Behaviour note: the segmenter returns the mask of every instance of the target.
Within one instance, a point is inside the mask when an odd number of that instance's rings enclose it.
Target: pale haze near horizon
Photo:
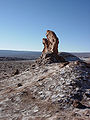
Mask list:
[[[41,51],[43,50],[42,38],[45,37],[46,30],[53,30],[56,34],[58,37],[60,42],[59,45],[59,51],[76,52],[90,52],[90,0],[0,0],[0,50],[12,50]]]

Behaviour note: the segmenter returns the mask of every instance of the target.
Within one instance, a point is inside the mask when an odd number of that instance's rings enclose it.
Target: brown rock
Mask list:
[[[73,101],[73,106],[76,108],[85,109],[86,107],[86,106],[81,104],[80,101],[76,100]]]
[[[58,54],[58,47],[59,41],[56,35],[53,31],[47,30],[46,37],[48,38],[43,38],[44,49],[43,50],[42,54],[44,54],[48,52],[52,52],[53,53]]]
[[[23,85],[20,83],[18,83],[18,87],[21,87]]]
[[[66,60],[62,57],[64,56],[59,56],[58,53],[58,47],[59,41],[56,35],[53,31],[47,30],[46,37],[48,38],[43,38],[44,49],[43,49],[42,54],[36,61],[35,60],[36,64],[40,65],[38,66],[52,63],[62,62],[66,62]]]
[[[15,70],[14,75],[18,75],[19,74],[19,70],[17,68],[16,71]]]

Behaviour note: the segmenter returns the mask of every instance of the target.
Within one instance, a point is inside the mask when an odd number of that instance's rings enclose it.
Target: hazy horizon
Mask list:
[[[25,50],[9,50],[11,49],[6,50],[0,49],[0,51],[10,51],[23,52],[43,52],[41,51],[37,51]],[[90,53],[88,50],[88,52],[82,51],[79,52],[75,51],[60,51],[58,52],[62,52],[73,53]]]

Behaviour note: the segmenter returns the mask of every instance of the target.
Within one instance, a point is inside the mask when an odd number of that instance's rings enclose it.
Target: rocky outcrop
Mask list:
[[[38,65],[43,65],[52,63],[65,62],[67,61],[62,57],[64,56],[59,56],[58,53],[58,48],[59,40],[56,35],[53,31],[47,30],[46,37],[48,38],[43,38],[44,49],[43,50],[41,56],[34,62]]]
[[[44,49],[43,50],[42,54],[44,54],[50,52],[57,54],[58,54],[58,47],[59,41],[56,35],[53,31],[47,30],[46,37],[48,38],[43,38]]]
[[[66,62],[67,64],[67,62],[63,57],[58,55],[54,53],[49,53],[51,52],[43,54],[43,56],[41,56],[32,64],[36,66],[39,65],[40,66],[53,63],[61,63]]]
[[[62,56],[65,60],[70,62],[71,61],[82,61],[80,58],[70,53],[65,52],[61,52],[60,51],[59,56]]]

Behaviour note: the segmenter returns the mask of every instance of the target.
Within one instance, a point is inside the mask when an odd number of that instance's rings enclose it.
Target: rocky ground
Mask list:
[[[12,61],[6,61],[2,60],[4,61],[0,61],[0,80],[2,80],[6,78],[13,77],[11,76],[15,75],[16,71],[18,70],[19,71],[18,74],[21,73],[30,67],[30,66],[33,61],[32,60],[28,60],[14,61],[16,60]]]
[[[87,64],[81,61],[78,61],[74,60],[76,61],[63,62],[61,63],[41,64],[37,62],[31,64],[31,62],[27,62],[23,63],[15,62],[8,63],[8,62],[4,63],[0,63],[1,68],[0,69],[0,76],[3,76],[2,72],[6,69],[6,73],[10,74],[6,77],[6,76],[0,78],[0,120],[89,120],[90,118],[90,68],[90,64]],[[16,68],[14,70],[19,69],[19,74],[18,72],[14,73],[13,72],[12,68]],[[7,67],[7,66],[11,66],[12,67]],[[40,60],[38,61],[42,63]]]

